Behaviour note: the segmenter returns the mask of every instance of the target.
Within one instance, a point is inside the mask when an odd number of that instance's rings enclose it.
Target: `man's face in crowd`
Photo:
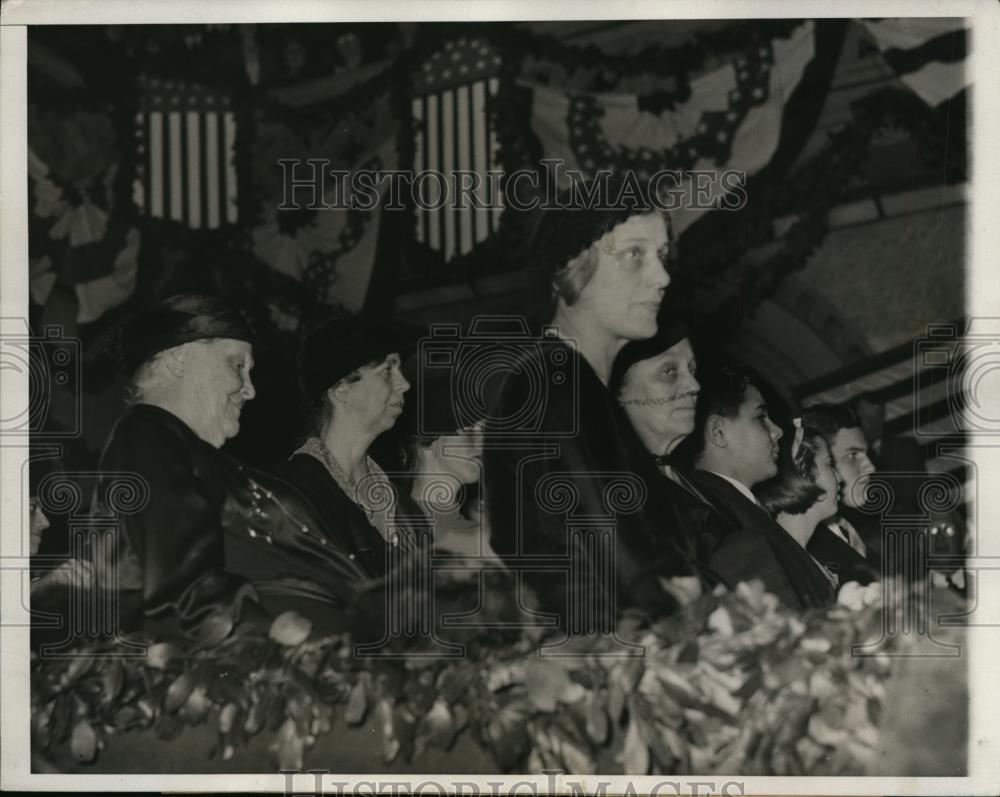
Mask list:
[[[615,337],[630,340],[647,339],[657,332],[656,316],[665,290],[671,281],[663,265],[670,247],[665,220],[656,212],[631,217],[614,228],[595,243],[597,263],[594,273],[580,293],[578,304],[591,312],[599,325]]]
[[[823,493],[817,500],[816,508],[821,518],[826,519],[836,515],[838,508],[838,501],[841,495],[842,481],[835,467],[830,450],[824,440],[820,439],[817,443],[815,456],[816,478],[816,485],[823,489]]]
[[[844,505],[854,508],[861,506],[864,502],[865,489],[868,483],[870,474],[874,472],[875,468],[868,455],[868,443],[860,427],[840,429],[832,442],[831,451],[835,466],[844,484],[842,500]]]
[[[770,420],[767,406],[760,392],[754,385],[750,384],[746,389],[743,401],[735,418],[724,418],[727,444],[728,464],[731,476],[751,488],[755,485],[775,475],[778,468],[778,442],[782,436],[782,430]]]

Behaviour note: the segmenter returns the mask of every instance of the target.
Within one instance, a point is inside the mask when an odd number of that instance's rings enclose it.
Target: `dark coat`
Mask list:
[[[340,626],[336,618],[354,594],[364,574],[321,535],[322,525],[306,499],[283,480],[240,463],[200,439],[187,425],[167,410],[140,403],[130,408],[114,427],[102,455],[94,507],[116,507],[115,480],[121,474],[137,474],[147,486],[148,498],[131,512],[120,512],[114,537],[119,554],[118,587],[140,591],[143,616],[165,619],[187,634],[197,637],[202,621],[217,612],[236,618],[246,598],[260,602],[269,614],[293,607],[329,628]]]
[[[627,416],[584,358],[560,340],[550,339],[522,354],[520,361],[513,363],[495,394],[487,424],[484,449],[485,493],[493,551],[532,588],[542,607],[565,620],[576,607],[602,607],[603,618],[628,607],[639,607],[656,617],[673,611],[675,603],[659,584],[658,578],[695,573],[694,546],[683,528],[672,522],[674,514],[659,470],[629,423]],[[562,380],[553,380],[551,362],[565,363]],[[610,538],[601,539],[602,530],[614,528]],[[537,374],[545,374],[543,385],[537,384]],[[514,429],[511,418],[522,419]]]
[[[665,475],[657,467],[657,472],[661,479],[656,489],[662,491],[663,500],[659,503],[665,513],[664,527],[684,530],[684,534],[677,536],[686,542],[688,554],[704,584],[711,587],[723,581],[711,568],[710,559],[724,539],[738,529],[735,523],[716,508],[706,496],[700,492],[689,475],[675,467],[674,470],[680,483]]]
[[[724,538],[709,560],[710,567],[731,587],[742,581],[760,579],[768,592],[775,594],[783,603],[794,608],[813,608],[830,604],[835,596],[828,580],[809,555],[763,508],[753,503],[730,483],[713,473],[697,470],[692,473],[693,481],[724,515],[735,524],[738,530]]]
[[[867,548],[865,558],[868,562],[877,572],[881,572],[882,568],[883,539],[882,530],[882,518],[878,515],[862,512],[852,507],[842,506],[839,514],[852,525],[858,533]]]
[[[379,530],[372,525],[363,509],[350,498],[332,477],[321,462],[311,455],[301,453],[293,456],[278,469],[279,474],[303,494],[317,511],[327,538],[336,549],[344,554],[362,570],[367,578],[380,578],[386,574],[390,557],[389,546]],[[416,535],[430,530],[429,522],[420,508],[407,493],[394,486],[396,504],[396,521],[402,532]]]
[[[807,550],[821,563],[837,576],[840,585],[854,580],[863,586],[879,579],[880,574],[877,568],[867,557],[862,555],[827,526],[825,522],[817,527],[807,546]]]

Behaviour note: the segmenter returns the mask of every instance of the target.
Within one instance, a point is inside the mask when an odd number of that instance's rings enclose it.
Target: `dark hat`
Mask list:
[[[181,294],[165,299],[149,309],[126,318],[118,328],[117,353],[122,368],[130,375],[157,353],[192,341],[221,338],[253,342],[252,331],[247,321],[237,310],[218,298],[195,294]]]
[[[544,210],[532,245],[531,264],[536,274],[545,279],[559,271],[569,262],[613,229],[633,216],[646,214],[658,209],[649,191],[649,185],[635,179],[628,180],[617,174],[603,174],[601,180],[593,180],[582,187],[562,192],[557,198],[554,206]]]
[[[609,379],[609,388],[615,395],[621,387],[628,371],[634,364],[661,354],[685,339],[691,337],[691,329],[685,322],[676,318],[665,318],[661,315],[659,319],[657,332],[652,338],[630,341],[619,351],[614,361]]]
[[[307,398],[316,399],[326,390],[357,369],[372,362],[379,362],[392,353],[404,354],[417,343],[418,334],[416,330],[387,322],[379,323],[352,317],[341,317],[328,320],[312,331],[306,338],[299,352],[298,367],[302,388]]]

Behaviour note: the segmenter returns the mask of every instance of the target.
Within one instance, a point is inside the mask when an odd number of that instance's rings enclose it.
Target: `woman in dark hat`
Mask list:
[[[662,466],[669,467],[669,455],[694,430],[696,404],[700,386],[697,380],[696,360],[689,338],[689,329],[683,321],[661,318],[656,334],[648,339],[630,342],[624,346],[615,359],[608,387],[615,393],[640,437]]]
[[[103,576],[117,580],[105,585],[122,593],[136,595],[144,622],[162,619],[157,630],[168,635],[176,631],[201,639],[230,627],[244,615],[246,603],[260,603],[269,615],[293,607],[321,622],[334,623],[363,575],[323,537],[321,524],[306,500],[287,484],[243,464],[218,451],[225,441],[238,433],[242,406],[256,395],[250,375],[253,364],[251,331],[242,316],[217,299],[196,295],[173,296],[123,324],[120,351],[122,365],[130,377],[127,393],[128,410],[113,428],[102,455],[94,504],[119,518],[114,538],[117,567]]]
[[[301,490],[319,512],[331,540],[371,579],[386,574],[392,555],[404,553],[416,543],[414,529],[425,516],[391,481],[369,451],[376,438],[393,427],[404,409],[409,383],[401,372],[400,352],[410,345],[399,328],[386,325],[379,326],[360,319],[338,317],[320,326],[307,337],[300,353],[299,368],[303,391],[310,404],[309,436],[281,469],[281,475]]]
[[[694,431],[697,399],[700,389],[695,355],[690,340],[690,328],[682,321],[661,316],[657,333],[649,339],[627,343],[615,359],[609,383],[658,469],[657,478],[649,484],[650,492],[661,506],[663,524],[661,531],[687,552],[691,561],[697,562],[700,575],[710,584],[719,581],[707,565],[708,558],[723,536],[733,530],[733,526],[695,485],[682,467],[671,458],[678,445]]]
[[[544,213],[532,251],[535,272],[552,307],[550,334],[513,361],[503,384],[496,391],[487,423],[486,492],[492,548],[536,593],[543,607],[559,616],[565,626],[607,634],[617,611],[636,606],[654,617],[671,612],[677,604],[661,585],[661,577],[691,573],[685,554],[661,535],[661,521],[643,486],[655,477],[655,466],[608,386],[614,356],[630,341],[647,339],[657,332],[657,312],[670,279],[665,266],[671,245],[668,220],[640,186],[611,178],[587,201],[569,201]],[[589,607],[600,607],[592,617],[579,615]],[[539,385],[536,374],[548,377]]]

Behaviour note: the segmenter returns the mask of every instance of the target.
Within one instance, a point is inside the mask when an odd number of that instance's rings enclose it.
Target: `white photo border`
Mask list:
[[[990,0],[886,0],[877,4],[852,0],[756,0],[752,5],[736,0],[634,0],[628,4],[526,0],[468,2],[380,0],[343,0],[335,4],[306,0],[275,4],[258,0],[198,0],[117,2],[113,0],[4,0],[0,19],[0,318],[27,318],[28,298],[26,95],[27,89],[27,26],[55,24],[192,24],[234,22],[434,21],[438,20],[661,19],[747,18],[831,18],[917,16],[968,17],[972,26],[973,114],[971,195],[966,306],[969,318],[1000,319],[1000,272],[995,261],[1000,251],[1000,225],[995,220],[1000,204],[1000,150],[1000,80],[1000,5]],[[28,448],[5,440],[0,448],[0,658],[0,787],[25,790],[286,791],[284,775],[162,775],[94,776],[34,774],[30,772],[28,632],[22,598],[22,540],[28,495],[20,477]],[[1000,625],[1000,572],[982,571],[979,580],[984,605],[977,614],[998,618],[994,625],[968,628],[970,696],[968,776],[959,778],[671,777],[693,794],[704,793],[706,781],[740,781],[746,794],[993,794],[1000,779],[1000,741],[996,718],[1000,716],[1000,635],[994,629]],[[1000,557],[1000,538],[989,530],[1000,527],[1000,496],[990,488],[1000,483],[1000,449],[984,442],[970,447],[980,483],[977,510],[981,555]],[[526,782],[525,776],[392,776],[392,781],[482,784]],[[24,375],[3,372],[0,409],[27,406],[27,380]],[[609,794],[649,790],[662,779],[606,776]],[[327,775],[327,782],[376,782],[378,775]],[[313,790],[313,776],[301,774],[293,782],[298,790]],[[979,397],[1000,406],[999,383]],[[569,781],[597,783],[598,778],[563,776],[560,789]],[[535,778],[541,789],[552,785],[545,777]]]

